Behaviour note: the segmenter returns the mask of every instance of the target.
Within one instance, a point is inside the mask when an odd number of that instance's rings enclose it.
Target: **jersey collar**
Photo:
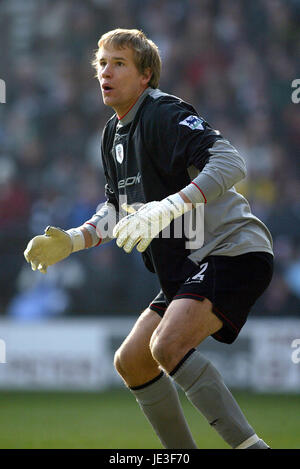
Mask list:
[[[141,104],[150,92],[151,92],[152,88],[148,87],[144,91],[140,96],[136,102],[128,112],[120,119],[119,119],[117,127],[119,128],[124,126],[132,122]]]

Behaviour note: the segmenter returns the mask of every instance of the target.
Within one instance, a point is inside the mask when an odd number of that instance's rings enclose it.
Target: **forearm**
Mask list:
[[[105,202],[97,211],[92,218],[88,220],[81,226],[67,231],[71,235],[73,242],[73,252],[80,250],[89,248],[107,243],[113,239],[112,233],[113,229],[117,222],[118,215],[113,205]]]
[[[229,189],[235,184],[245,177],[246,171],[245,162],[236,149],[226,140],[221,139],[215,142],[210,151],[211,155],[209,161],[201,172],[193,179],[189,185],[182,189],[181,196],[183,195],[195,205],[198,203],[208,203],[223,195]]]
[[[94,244],[92,235],[90,233],[88,229],[83,225],[84,226],[79,227],[83,235],[84,239],[84,248],[87,249],[93,247]],[[99,245],[101,242],[101,240],[98,240]]]

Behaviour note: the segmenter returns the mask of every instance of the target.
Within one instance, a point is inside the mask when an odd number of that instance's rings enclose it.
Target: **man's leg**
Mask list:
[[[171,379],[159,367],[158,363],[153,359],[149,345],[150,339],[161,319],[157,313],[147,308],[139,318],[128,336],[115,354],[115,367],[123,379],[134,395],[142,410],[153,427],[157,435],[165,448],[173,449],[177,448],[184,449],[197,448],[193,439],[185,419],[179,400],[177,391]]]
[[[202,302],[191,299],[177,299],[170,304],[163,318],[151,337],[150,346],[152,355],[174,380],[182,388],[193,405],[202,413],[221,436],[232,448],[254,448],[265,449],[269,447],[259,439],[247,421],[234,398],[224,383],[223,379],[212,363],[203,356],[195,347],[207,337],[222,328],[222,322],[212,311],[212,303],[206,298]]]

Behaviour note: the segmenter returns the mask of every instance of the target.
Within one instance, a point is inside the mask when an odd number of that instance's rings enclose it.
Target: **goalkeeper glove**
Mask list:
[[[150,202],[144,205],[137,211],[123,218],[115,227],[113,231],[113,236],[118,239],[116,241],[118,247],[123,247],[124,251],[130,253],[136,244],[138,252],[144,252],[155,237],[176,218],[182,215],[192,208],[192,204],[184,202],[180,195],[176,193],[160,201],[156,201]]]
[[[28,244],[24,254],[26,261],[31,263],[32,270],[38,270],[43,273],[46,273],[48,266],[55,264],[69,256],[71,253],[85,248],[84,234],[78,229],[72,229],[65,231],[59,228],[48,226],[45,230],[45,234],[34,237]]]

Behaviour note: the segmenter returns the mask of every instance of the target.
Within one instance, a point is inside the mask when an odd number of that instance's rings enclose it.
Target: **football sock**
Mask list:
[[[235,448],[236,449],[270,449],[270,447],[261,439],[255,434],[256,435],[254,435],[246,440]]]
[[[236,448],[248,439],[255,436],[255,432],[249,424],[243,414],[234,398],[226,386],[221,376],[212,363],[203,356],[198,350],[192,349],[179,363],[170,374],[175,381],[185,392],[188,398],[197,409],[203,414],[210,424],[232,448]]]
[[[162,372],[157,377],[141,386],[133,387],[129,388],[134,395],[139,405],[154,429],[164,448],[175,449],[193,449],[197,448],[189,429],[183,413],[177,391],[175,386],[171,379]]]

